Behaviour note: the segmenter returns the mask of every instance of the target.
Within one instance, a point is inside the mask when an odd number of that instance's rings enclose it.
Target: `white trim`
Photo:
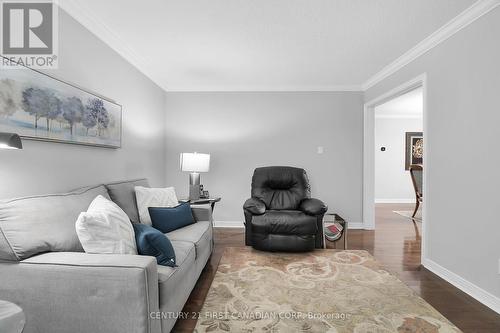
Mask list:
[[[244,228],[244,222],[242,221],[213,221],[213,226],[216,228]]]
[[[364,106],[364,128],[363,151],[363,222],[366,229],[375,229],[375,174],[374,170],[375,160],[375,132],[374,134],[375,122],[374,111],[375,107],[417,88],[422,86],[423,94],[423,124],[424,134],[428,126],[427,119],[427,75],[424,73],[413,79],[366,103]],[[427,218],[427,203],[429,200],[429,195],[427,190],[428,178],[428,172],[424,172],[423,183],[423,191],[426,195],[427,200],[423,200],[422,221],[422,252],[422,258],[425,259],[427,252],[426,248],[427,230],[426,226]],[[428,156],[430,146],[428,136],[424,141],[424,153]],[[428,163],[430,162],[424,156],[424,170],[429,170]]]
[[[389,204],[393,203],[397,204],[398,203],[411,203],[415,204],[415,198],[389,198],[387,199],[375,199],[375,203],[381,203],[379,204],[389,203]]]
[[[422,119],[422,115],[420,113],[419,115],[415,114],[396,115],[381,115],[375,114],[375,119]]]
[[[491,309],[496,312],[500,314],[500,298],[497,297],[451,271],[431,260],[426,258],[424,258],[422,262],[425,268],[442,278],[467,294]]]
[[[362,86],[365,91],[396,72],[430,50],[443,42],[487,13],[500,5],[500,0],[479,0],[457,16],[444,25],[439,29],[423,40],[380,71],[364,82]]]
[[[362,216],[364,225],[373,229],[375,228],[375,204],[374,200],[375,196],[375,126],[374,109],[375,103],[372,108],[369,104],[365,104],[364,108],[363,153],[363,195],[362,199],[363,209]]]
[[[362,92],[363,90],[362,85],[345,85],[323,86],[284,86],[280,87],[274,86],[266,86],[262,85],[260,86],[243,86],[239,87],[229,86],[195,87],[197,86],[175,87],[170,86],[167,91],[170,92]]]
[[[364,224],[362,223],[364,222],[349,222],[348,220],[348,229],[366,229]],[[366,230],[370,230],[372,229],[368,229]]]

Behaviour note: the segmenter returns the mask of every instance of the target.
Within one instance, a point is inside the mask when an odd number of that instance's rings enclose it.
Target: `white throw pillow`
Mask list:
[[[142,224],[152,225],[152,222],[149,213],[148,207],[176,207],[179,203],[175,191],[174,187],[160,188],[149,188],[140,186],[136,186],[135,189],[136,198],[140,220]]]
[[[87,211],[80,213],[75,225],[76,231],[79,239],[86,253],[111,254],[137,254],[134,229],[127,214],[117,205],[99,194],[91,203]]]

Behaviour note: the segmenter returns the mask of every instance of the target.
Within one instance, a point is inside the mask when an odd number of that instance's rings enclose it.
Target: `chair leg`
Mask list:
[[[415,216],[418,210],[420,203],[419,199],[417,197],[416,202],[416,204],[415,209],[413,213],[412,217],[416,217]]]

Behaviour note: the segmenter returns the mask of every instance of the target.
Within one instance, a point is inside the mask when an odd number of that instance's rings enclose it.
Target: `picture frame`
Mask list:
[[[110,99],[39,71],[19,65],[15,68],[0,70],[0,132],[9,132],[16,133],[24,139],[110,148],[121,148],[122,138],[122,106]]]
[[[423,164],[423,132],[405,132],[405,170],[409,170],[411,164]]]

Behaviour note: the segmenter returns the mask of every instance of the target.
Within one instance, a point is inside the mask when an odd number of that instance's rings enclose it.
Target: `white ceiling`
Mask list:
[[[423,92],[422,88],[418,88],[398,97],[391,100],[375,108],[375,117],[406,118],[410,117],[413,118],[421,118],[423,115]]]
[[[165,90],[179,91],[208,90],[356,90],[369,78],[473,4],[476,0],[214,0],[208,1],[174,0],[64,0],[59,4]]]

